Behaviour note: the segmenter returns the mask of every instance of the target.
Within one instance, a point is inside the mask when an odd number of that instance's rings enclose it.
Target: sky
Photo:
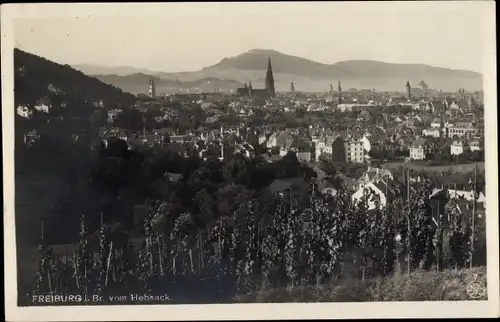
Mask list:
[[[166,72],[175,72],[196,70],[218,63],[223,57],[232,57],[255,48],[270,49],[324,63],[331,64],[338,61],[363,59],[397,63],[419,63],[428,65],[481,72],[485,45],[484,30],[489,27],[485,23],[485,14],[495,8],[490,3],[478,1],[440,2],[382,2],[274,3],[230,3],[112,4],[56,4],[26,5],[17,11],[14,27],[15,46],[59,63],[107,66],[128,66]]]

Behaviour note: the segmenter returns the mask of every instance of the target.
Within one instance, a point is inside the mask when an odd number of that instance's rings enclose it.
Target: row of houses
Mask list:
[[[404,188],[394,181],[392,173],[386,169],[374,168],[370,168],[359,178],[350,180],[349,184],[345,185],[351,193],[351,202],[358,203],[369,193],[370,197],[367,201],[367,206],[368,210],[376,209],[378,203],[378,207],[384,207],[389,203],[397,199],[402,199],[404,194],[403,192]],[[334,196],[337,194],[339,187],[332,184],[323,178],[319,178],[312,182],[307,182],[300,178],[286,178],[274,180],[269,187],[270,191],[279,196],[285,197],[287,192],[291,192],[295,189],[300,189],[312,183],[313,188],[325,196]],[[472,203],[474,202],[474,191],[452,189],[441,187],[434,188],[429,196],[432,202],[442,200],[453,200],[461,204],[460,211],[464,208],[471,210]],[[484,192],[479,192],[476,201],[475,209],[484,209],[486,201]],[[345,182],[345,178],[341,179]]]
[[[409,153],[410,159],[415,160],[425,160],[427,153],[433,153],[436,148],[433,148],[424,138],[420,138],[414,142],[410,148]],[[460,155],[465,152],[469,151],[473,152],[482,150],[481,141],[476,139],[466,142],[460,140],[454,141],[449,146],[451,155]],[[447,146],[437,148],[440,150]]]
[[[310,162],[312,157],[311,150],[311,141],[307,137],[299,135],[297,132],[290,129],[280,131],[276,131],[271,134],[267,136],[263,133],[259,138],[259,144],[265,144],[268,149],[279,148],[279,155],[282,156],[286,155],[290,150],[296,153],[298,160],[306,162]]]
[[[268,149],[279,148],[280,155],[284,155],[289,151],[295,151],[300,159],[306,161],[317,161],[321,158],[333,162],[356,163],[365,163],[370,159],[369,152],[374,147],[385,150],[394,150],[409,151],[409,157],[414,160],[424,160],[427,154],[443,148],[435,145],[432,139],[452,137],[448,135],[444,136],[440,133],[441,129],[434,127],[422,130],[422,136],[416,127],[409,127],[402,123],[398,123],[387,128],[370,127],[364,130],[355,125],[346,125],[352,129],[336,130],[324,130],[316,131],[312,128],[309,134],[300,133],[295,129],[276,131],[269,135],[260,135],[258,144],[265,144]],[[452,136],[456,139],[450,144],[451,154],[458,155],[468,151],[482,151],[481,142],[482,133],[478,130],[472,134],[464,136]],[[468,129],[479,129],[468,122],[458,122],[448,125],[447,129],[453,129],[457,127],[461,127],[465,124],[469,124]]]
[[[43,98],[37,101],[32,107],[27,105],[22,104],[17,106],[16,111],[17,115],[18,115],[24,118],[29,119],[33,116],[34,111],[35,111],[46,114],[50,114],[53,108],[53,106],[49,99]],[[61,103],[61,107],[66,107],[66,103]]]

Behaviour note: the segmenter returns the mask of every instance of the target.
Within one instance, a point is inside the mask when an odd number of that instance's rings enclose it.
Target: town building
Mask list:
[[[27,119],[31,118],[32,114],[33,114],[32,110],[30,110],[28,106],[24,105],[19,105],[16,110],[17,114],[22,117]]]
[[[318,139],[313,140],[315,148],[315,159],[317,162],[320,158],[324,158],[329,161],[334,162],[361,163],[365,163],[366,154],[364,146],[365,146],[365,141],[362,136],[336,134],[338,135],[328,136]]]
[[[441,119],[440,119],[437,118],[433,119],[430,125],[431,128],[441,128]]]
[[[367,202],[367,206],[368,210],[373,210],[377,208],[377,201],[379,204],[379,208],[385,207],[394,197],[394,192],[392,187],[390,187],[389,183],[382,180],[375,182],[368,182],[359,187],[356,191],[352,194],[351,199],[353,203],[358,204],[362,201],[367,191],[369,195]]]
[[[482,150],[481,145],[479,140],[471,140],[469,144],[469,147],[470,151],[480,151]]]
[[[246,82],[244,85],[244,87],[238,88],[237,87],[236,92],[237,96],[242,97],[249,97],[251,96],[251,92]],[[251,82],[250,84],[250,89],[251,87]]]
[[[271,60],[269,56],[268,61],[268,65],[266,73],[265,82],[265,89],[254,89],[250,81],[249,85],[246,84],[243,88],[236,88],[236,92],[239,97],[246,97],[254,99],[262,99],[267,100],[276,97],[274,78],[273,74]]]
[[[36,130],[31,130],[24,135],[24,141],[25,145],[29,147],[30,146],[36,143],[40,138],[40,136]]]
[[[315,161],[319,161],[322,156],[326,157],[327,159],[331,160],[331,158],[333,150],[333,144],[337,137],[335,136],[325,136],[325,137],[313,139],[313,143],[315,148]],[[342,154],[339,155],[344,155],[343,150],[343,146],[342,144],[338,144],[336,146],[337,148],[337,152]],[[341,162],[345,162],[344,158],[342,158]]]
[[[267,148],[270,149],[278,146],[278,137],[279,137],[284,134],[284,131],[277,131],[273,133],[272,133],[267,140],[266,145]]]
[[[463,153],[464,151],[464,143],[461,141],[455,141],[451,144],[450,149],[450,154],[453,155],[459,155]]]
[[[352,136],[345,140],[344,145],[345,150],[346,160],[349,163],[364,163],[365,159],[365,154],[364,143],[363,138],[359,137]]]
[[[457,122],[454,124],[450,125],[447,129],[447,137],[452,138],[456,137],[459,138],[472,138],[476,136],[484,136],[484,128],[479,127],[475,126],[470,122]]]
[[[120,109],[112,109],[108,111],[108,123],[114,123],[118,117],[123,111]]]
[[[333,86],[331,83],[329,86],[329,90],[327,94],[325,102],[326,101],[328,103],[333,103],[334,101],[335,96],[334,93]]]
[[[435,128],[431,127],[431,128],[424,129],[422,132],[422,136],[424,136],[438,138],[440,137],[441,132],[439,128]]]
[[[363,142],[363,147],[366,152],[369,152],[371,150],[371,146],[370,137],[369,133],[365,133],[362,137],[361,139]]]
[[[421,138],[415,142],[411,145],[410,150],[410,159],[415,160],[423,160],[425,159],[426,151],[426,147],[425,140]]]
[[[381,181],[387,182],[394,179],[393,175],[389,170],[381,168],[377,168],[375,167],[373,168],[369,166],[366,172],[358,179],[356,181],[354,185],[354,189],[359,189],[371,182],[373,183],[377,183]]]
[[[431,198],[441,192],[446,192],[448,200],[449,199],[460,199],[465,200],[471,202],[474,200],[474,194],[473,190],[446,189],[445,187],[440,187],[442,188],[434,188],[431,194]],[[478,197],[476,201],[478,203],[485,203],[485,194],[482,192],[476,192]]]
[[[52,105],[49,99],[47,98],[42,98],[41,100],[40,98],[34,106],[35,110],[48,114],[49,114],[52,108]]]

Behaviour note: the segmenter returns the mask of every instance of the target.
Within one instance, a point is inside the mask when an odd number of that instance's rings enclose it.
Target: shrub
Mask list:
[[[262,289],[252,293],[235,297],[234,302],[280,303],[287,302],[356,302],[379,301],[446,301],[471,300],[467,294],[467,285],[472,281],[476,280],[486,286],[486,266],[477,268],[457,270],[453,269],[440,272],[419,270],[409,275],[397,273],[390,277],[367,280],[346,279],[333,281],[329,285],[309,286],[302,286],[272,289]],[[478,300],[487,300],[486,295]]]

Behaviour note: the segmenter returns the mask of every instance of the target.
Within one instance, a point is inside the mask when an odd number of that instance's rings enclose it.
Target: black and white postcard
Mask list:
[[[10,321],[66,321],[359,318],[382,317],[491,317],[499,315],[498,185],[495,2],[489,1],[452,1],[356,2],[8,4],[1,7],[5,287],[6,319]]]

